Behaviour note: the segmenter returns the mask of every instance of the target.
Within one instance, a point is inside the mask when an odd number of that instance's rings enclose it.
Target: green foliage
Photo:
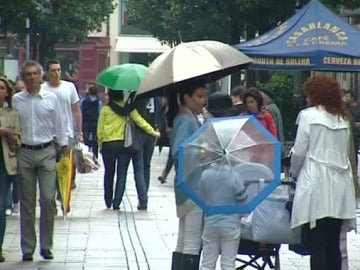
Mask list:
[[[229,1],[207,0],[125,0],[126,5],[129,13],[129,21],[136,26],[147,31],[162,40],[174,45],[182,41],[188,41],[206,39],[213,39],[232,44],[238,43],[241,37],[246,39],[250,39],[257,33],[263,33],[271,29],[294,14],[296,9],[309,2],[309,0],[237,0]],[[325,4],[337,11],[342,3],[345,7],[360,7],[360,0],[324,0]]]
[[[293,132],[294,130],[295,121],[298,110],[297,106],[295,106],[293,99],[293,94],[295,82],[294,81],[295,72],[291,71],[276,71],[272,76],[268,83],[256,83],[257,87],[265,87],[273,89],[276,94],[276,98],[275,102],[278,106],[282,114],[284,129],[285,140],[293,140],[294,136]]]
[[[240,42],[240,36],[248,38],[254,36],[257,31],[261,33],[268,30],[295,12],[295,0],[263,0],[259,1],[251,0],[237,0],[229,1],[207,0],[126,0],[125,2],[128,10],[130,23],[146,30],[153,35],[171,44],[176,44],[181,41],[186,41],[206,39],[211,39],[233,44]]]
[[[257,33],[261,34],[271,29],[294,14],[296,10],[309,2],[309,0],[236,0],[229,1],[207,0],[124,0],[129,13],[129,22],[135,26],[145,30],[162,40],[174,45],[182,41],[187,41],[207,39],[218,40],[227,43],[234,44],[239,43],[241,37],[247,39],[251,39]],[[347,8],[353,8],[360,7],[360,0],[323,0],[324,4],[336,11],[338,10],[341,5]]]
[[[109,14],[112,13],[115,7],[112,0],[88,0],[86,1],[80,0],[1,0],[0,7],[1,27],[8,32],[16,33],[19,37],[24,39],[27,33],[25,20],[30,17],[32,33],[32,41],[35,45],[40,44],[40,53],[50,54],[54,52],[54,45],[59,42],[79,41],[84,40],[91,31],[97,30],[101,27],[102,23],[107,22]]]

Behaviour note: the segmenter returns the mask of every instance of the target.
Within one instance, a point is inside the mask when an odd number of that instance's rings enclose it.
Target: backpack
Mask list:
[[[85,98],[82,104],[82,112],[83,122],[96,122],[98,121],[99,113],[99,100],[97,99],[93,101],[92,102],[90,98]]]

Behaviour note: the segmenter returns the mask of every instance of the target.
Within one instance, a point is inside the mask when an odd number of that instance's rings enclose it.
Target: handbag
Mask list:
[[[127,148],[131,149],[133,151],[138,151],[140,147],[138,136],[136,131],[136,127],[134,122],[128,115],[126,122],[124,137],[124,147]]]
[[[309,224],[306,224],[301,227],[301,243],[299,244],[289,244],[289,245],[288,249],[294,252],[303,256],[310,255],[310,229]]]
[[[297,229],[301,231],[301,234],[300,243],[294,244],[289,244],[288,249],[294,252],[303,256],[310,255],[310,227],[308,222]],[[292,213],[293,205],[293,200],[294,194],[292,194],[292,199],[287,202],[286,207],[290,214]]]

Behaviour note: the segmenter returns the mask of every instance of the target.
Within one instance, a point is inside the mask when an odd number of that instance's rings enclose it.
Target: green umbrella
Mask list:
[[[103,86],[110,88],[114,90],[137,91],[140,84],[144,76],[148,69],[145,65],[128,63],[126,64],[116,65],[110,66],[106,68],[100,72],[96,79],[96,83]]]

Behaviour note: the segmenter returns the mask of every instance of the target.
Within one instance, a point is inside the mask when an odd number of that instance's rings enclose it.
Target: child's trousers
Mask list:
[[[238,251],[239,244],[240,238],[240,227],[235,229],[231,228],[208,228],[207,229],[205,225],[202,238],[203,242],[203,251],[201,265],[200,270],[216,270],[216,263],[219,255],[221,256],[220,260],[221,270],[235,270],[235,262]]]

